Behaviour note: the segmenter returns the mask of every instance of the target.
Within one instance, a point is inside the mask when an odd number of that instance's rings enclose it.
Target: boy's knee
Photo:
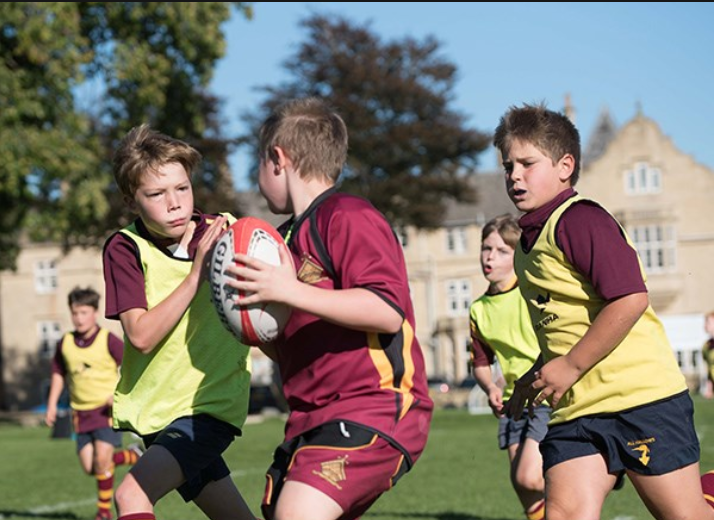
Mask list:
[[[114,494],[114,499],[117,509],[120,514],[133,511],[149,511],[152,505],[144,491],[129,472],[117,488]]]
[[[513,477],[512,482],[515,489],[528,492],[542,492],[544,489],[544,479],[540,473],[534,473],[520,472]]]
[[[113,463],[111,459],[107,460],[100,460],[94,461],[91,473],[98,476],[102,476],[109,473],[113,473]]]
[[[114,500],[120,512],[123,508],[122,506],[127,506],[127,498],[131,496],[131,492],[128,487],[123,481],[116,489],[114,493]]]

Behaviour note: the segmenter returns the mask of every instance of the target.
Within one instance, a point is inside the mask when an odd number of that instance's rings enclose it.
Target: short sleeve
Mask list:
[[[568,260],[582,275],[589,279],[595,290],[604,300],[608,301],[631,294],[647,292],[637,251],[628,242],[623,230],[616,220],[600,206],[590,201],[580,201],[568,208],[559,221],[556,234],[558,244]]]
[[[138,257],[138,253],[135,244],[127,237],[120,233],[116,233],[108,240],[103,252],[103,265],[105,284],[105,317],[109,319],[118,319],[121,313],[133,308],[148,308],[145,291],[144,276]]]
[[[343,288],[354,287],[366,288],[376,293],[396,306],[402,314],[409,306],[409,290],[405,264],[401,246],[385,218],[371,206],[364,205],[351,208],[349,211],[339,210],[332,214],[330,221],[327,247],[337,275]]]

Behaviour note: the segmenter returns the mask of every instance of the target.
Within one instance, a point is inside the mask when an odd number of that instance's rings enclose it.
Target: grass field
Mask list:
[[[521,520],[523,516],[509,481],[505,454],[496,448],[496,420],[489,415],[473,416],[462,410],[439,410],[435,416],[427,449],[413,471],[402,479],[395,489],[384,495],[363,518],[379,520]],[[67,439],[51,439],[48,428],[24,428],[17,426],[0,426],[0,519],[92,519],[95,511],[95,483],[82,473],[74,452],[74,441]],[[278,418],[269,418],[259,423],[246,425],[244,435],[231,446],[226,455],[237,485],[257,513],[264,483],[264,472],[270,462],[273,448],[281,441],[283,422]],[[623,490],[610,494],[601,520],[643,520],[651,518],[635,494],[631,484],[627,483]],[[714,469],[714,402],[696,398],[696,421],[702,447],[702,470]],[[194,506],[184,502],[174,492],[157,504],[157,519],[202,520],[206,517]],[[126,472],[120,467],[118,479]]]

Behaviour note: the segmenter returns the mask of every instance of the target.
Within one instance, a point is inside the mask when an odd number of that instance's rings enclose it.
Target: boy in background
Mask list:
[[[706,387],[705,386],[704,397],[707,399],[714,397],[714,310],[705,315],[705,323],[704,328],[709,338],[704,344],[702,348],[702,354],[707,374]]]
[[[540,106],[513,107],[501,118],[493,141],[502,154],[508,195],[518,209],[526,213],[518,222],[523,231],[515,256],[515,268],[542,353],[533,368],[517,382],[513,397],[505,406],[506,413],[519,419],[526,401],[530,409],[548,400],[554,408],[547,435],[541,444],[546,485],[546,518],[550,520],[599,519],[602,506],[620,471],[625,470],[644,504],[656,519],[684,518],[713,520],[714,512],[703,498],[699,467],[700,448],[693,421],[694,408],[685,382],[659,319],[649,305],[644,272],[635,249],[620,224],[599,205],[578,195],[573,188],[580,172],[580,137],[569,118]]]
[[[514,251],[520,237],[521,231],[514,217],[508,214],[495,217],[483,227],[480,257],[482,271],[489,284],[488,291],[470,305],[470,324],[472,340],[472,363],[474,376],[479,386],[486,394],[493,413],[499,420],[498,433],[499,449],[508,450],[511,482],[529,520],[542,520],[545,516],[544,484],[539,443],[545,437],[551,410],[547,405],[538,406],[532,415],[516,419],[503,415],[503,403],[512,395],[514,382],[532,366],[540,352],[526,304],[520,293],[513,265]],[[491,367],[496,358],[499,362],[505,381],[504,390],[494,382]]]
[[[200,162],[200,153],[186,143],[141,125],[126,134],[114,156],[114,177],[127,204],[139,216],[133,223],[111,236],[104,245],[104,269],[108,318],[121,320],[125,335],[124,362],[114,398],[113,427],[140,434],[148,450],[118,486],[115,498],[120,520],[154,520],[154,503],[176,488],[185,501],[192,501],[212,520],[250,520],[254,518],[233,482],[222,454],[240,433],[247,415],[250,380],[248,347],[238,342],[222,324],[211,300],[205,269],[206,258],[228,221],[227,215],[206,215],[194,209],[191,175]]]
[[[402,248],[388,222],[367,200],[336,192],[335,184],[346,160],[348,145],[347,127],[341,117],[317,98],[293,100],[281,106],[264,122],[260,132],[259,187],[273,213],[293,215],[279,229],[288,244],[281,249],[281,266],[272,266],[241,254],[235,259],[246,267],[230,266],[227,272],[239,276],[228,285],[253,293],[235,302],[240,305],[276,301],[294,308],[282,337],[263,350],[277,362],[290,411],[285,430],[285,442],[276,449],[273,464],[268,471],[263,508],[265,520],[345,520],[358,518],[414,465],[426,445],[433,405],[428,395],[423,356],[415,334],[414,316]]]
[[[57,404],[66,383],[69,389],[73,428],[76,435],[77,452],[81,466],[86,474],[93,475],[97,482],[98,498],[98,509],[95,520],[110,520],[115,466],[124,465],[133,465],[142,453],[138,445],[132,445],[124,449],[114,450],[122,446],[122,434],[111,428],[111,414],[114,390],[118,379],[118,369],[122,362],[123,341],[97,323],[100,295],[93,289],[76,287],[68,294],[68,303],[74,330],[65,334],[57,345],[51,368],[51,380],[45,422],[48,426],[53,426],[57,418]]]

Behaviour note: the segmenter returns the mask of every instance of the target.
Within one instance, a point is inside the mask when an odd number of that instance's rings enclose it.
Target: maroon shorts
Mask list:
[[[266,520],[272,520],[275,508],[283,483],[287,481],[297,481],[308,485],[326,494],[338,503],[345,513],[340,520],[359,518],[376,500],[380,495],[395,485],[398,479],[410,469],[411,461],[407,454],[391,441],[370,430],[353,423],[345,422],[335,422],[323,425],[282,444],[275,451],[273,463],[266,476],[266,488],[262,506],[263,515]]]

